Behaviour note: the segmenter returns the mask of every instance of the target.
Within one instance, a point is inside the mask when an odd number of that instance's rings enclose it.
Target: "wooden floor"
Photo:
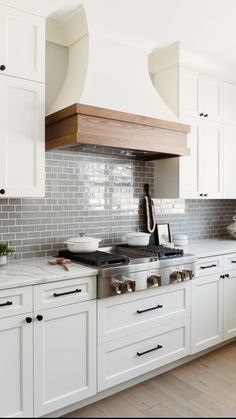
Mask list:
[[[137,417],[230,417],[236,417],[236,341],[222,348],[221,348],[187,364],[129,389],[95,403],[70,414],[64,417],[70,418]]]

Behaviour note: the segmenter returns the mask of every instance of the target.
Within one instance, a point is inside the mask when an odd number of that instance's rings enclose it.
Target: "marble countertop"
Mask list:
[[[213,239],[211,240],[204,240],[190,241],[188,245],[183,247],[186,254],[187,253],[193,254],[196,255],[198,259],[199,258],[214,256],[224,254],[232,253],[236,252],[236,240],[231,240],[223,239],[225,240],[217,239]]]
[[[38,258],[19,261],[11,261],[5,266],[0,266],[0,290],[3,289],[25,286],[70,279],[82,277],[96,276],[98,272],[96,269],[73,263],[68,264],[69,271],[67,273],[61,265],[51,265],[48,263],[49,257],[45,258]]]

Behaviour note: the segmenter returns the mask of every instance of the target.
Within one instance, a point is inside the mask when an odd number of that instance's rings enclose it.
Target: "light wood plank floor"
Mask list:
[[[177,368],[150,380],[83,408],[63,417],[68,418],[87,418],[144,417],[190,417],[236,417],[236,341],[226,346],[203,356],[183,366]]]

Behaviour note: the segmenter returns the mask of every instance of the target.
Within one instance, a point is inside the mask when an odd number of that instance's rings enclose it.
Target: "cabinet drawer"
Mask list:
[[[5,290],[0,291],[0,318],[8,317],[25,313],[31,312],[33,306],[32,302],[32,298],[33,294],[32,287],[22,287],[20,288],[16,288]]]
[[[96,298],[96,276],[88,277],[69,280],[64,281],[45,284],[35,286],[34,291],[34,296],[35,310],[42,309],[52,308],[80,302]]]
[[[224,256],[224,271],[232,270],[236,270],[236,253],[231,253],[233,254],[228,254]]]
[[[183,320],[156,328],[128,337],[98,346],[98,392],[121,383],[160,367],[188,355],[190,351],[190,334],[188,321]]]
[[[213,257],[201,258],[197,260],[196,273],[196,277],[204,276],[216,273],[219,273],[223,271],[224,267],[224,263],[223,256],[215,256]]]
[[[190,307],[190,282],[176,285],[161,288],[157,290],[149,290],[126,296],[113,297],[98,301],[98,342],[101,343],[113,340],[137,333],[144,330],[165,324],[171,321],[176,321],[189,315]]]

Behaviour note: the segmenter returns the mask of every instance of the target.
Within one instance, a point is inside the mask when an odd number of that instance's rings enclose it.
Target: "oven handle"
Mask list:
[[[163,305],[158,305],[155,307],[143,310],[137,310],[137,314],[140,314],[151,311],[163,308]]]

